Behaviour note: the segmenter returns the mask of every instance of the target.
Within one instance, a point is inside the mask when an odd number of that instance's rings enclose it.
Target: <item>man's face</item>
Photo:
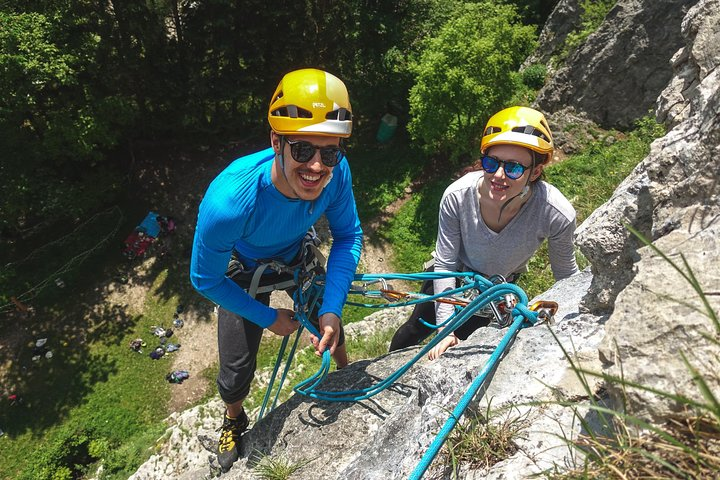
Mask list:
[[[334,167],[330,167],[322,163],[320,149],[315,149],[310,160],[304,163],[299,162],[294,158],[291,143],[300,142],[308,142],[316,147],[338,147],[340,141],[339,137],[306,136],[300,135],[286,136],[286,141],[282,142],[277,134],[271,133],[271,141],[276,153],[280,150],[282,143],[284,163],[284,176],[277,159],[273,171],[273,182],[280,192],[290,198],[297,198],[308,201],[316,199],[330,179]],[[311,151],[304,145],[306,151]]]

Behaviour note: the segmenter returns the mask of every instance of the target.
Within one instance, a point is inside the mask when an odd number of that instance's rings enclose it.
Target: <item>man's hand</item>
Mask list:
[[[340,318],[333,313],[326,313],[319,317],[319,331],[322,336],[322,338],[318,340],[317,336],[311,335],[311,341],[315,347],[317,356],[321,356],[324,351],[329,348],[331,355],[334,354],[340,337],[339,335],[340,329]]]
[[[427,357],[431,360],[434,360],[438,358],[449,348],[456,345],[460,343],[460,340],[452,333],[446,337],[432,349],[431,349]]]
[[[279,336],[286,336],[291,334],[299,328],[299,322],[294,320],[294,313],[292,310],[284,309],[277,309],[277,316],[275,322],[268,327],[269,330]]]

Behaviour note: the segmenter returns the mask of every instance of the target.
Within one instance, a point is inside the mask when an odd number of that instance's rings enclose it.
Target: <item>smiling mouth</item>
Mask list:
[[[509,185],[504,185],[496,183],[491,181],[491,187],[493,190],[500,191],[504,191],[508,189],[509,187]]]
[[[319,183],[323,176],[322,174],[317,174],[299,173],[299,176],[303,185],[310,187],[316,186]]]

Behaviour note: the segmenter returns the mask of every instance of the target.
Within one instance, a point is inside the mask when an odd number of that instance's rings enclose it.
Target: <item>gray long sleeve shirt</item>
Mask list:
[[[558,189],[543,181],[534,182],[532,189],[532,195],[512,220],[499,232],[492,231],[484,222],[480,210],[478,188],[483,175],[483,171],[475,171],[467,174],[450,185],[444,193],[440,204],[438,232],[435,255],[435,271],[473,271],[489,276],[499,274],[507,278],[526,271],[528,262],[544,240],[548,239],[548,253],[555,281],[565,278],[579,272],[574,253],[573,238],[576,225],[576,214],[574,208]],[[449,317],[453,310],[452,305],[437,303],[437,322],[440,323]],[[455,279],[434,280],[434,292],[446,291],[455,287]]]

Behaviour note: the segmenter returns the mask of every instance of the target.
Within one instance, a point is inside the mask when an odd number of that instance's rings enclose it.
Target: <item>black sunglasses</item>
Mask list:
[[[504,161],[488,155],[483,155],[482,160],[481,158],[482,167],[487,173],[494,174],[502,164],[505,175],[509,178],[513,180],[519,179],[529,167],[527,167],[517,162],[508,161]]]
[[[317,146],[309,142],[301,140],[293,141],[285,139],[289,146],[291,154],[294,160],[300,163],[307,163],[314,157],[315,152],[319,150],[322,163],[329,167],[333,167],[339,164],[345,154],[344,149],[340,146]]]

